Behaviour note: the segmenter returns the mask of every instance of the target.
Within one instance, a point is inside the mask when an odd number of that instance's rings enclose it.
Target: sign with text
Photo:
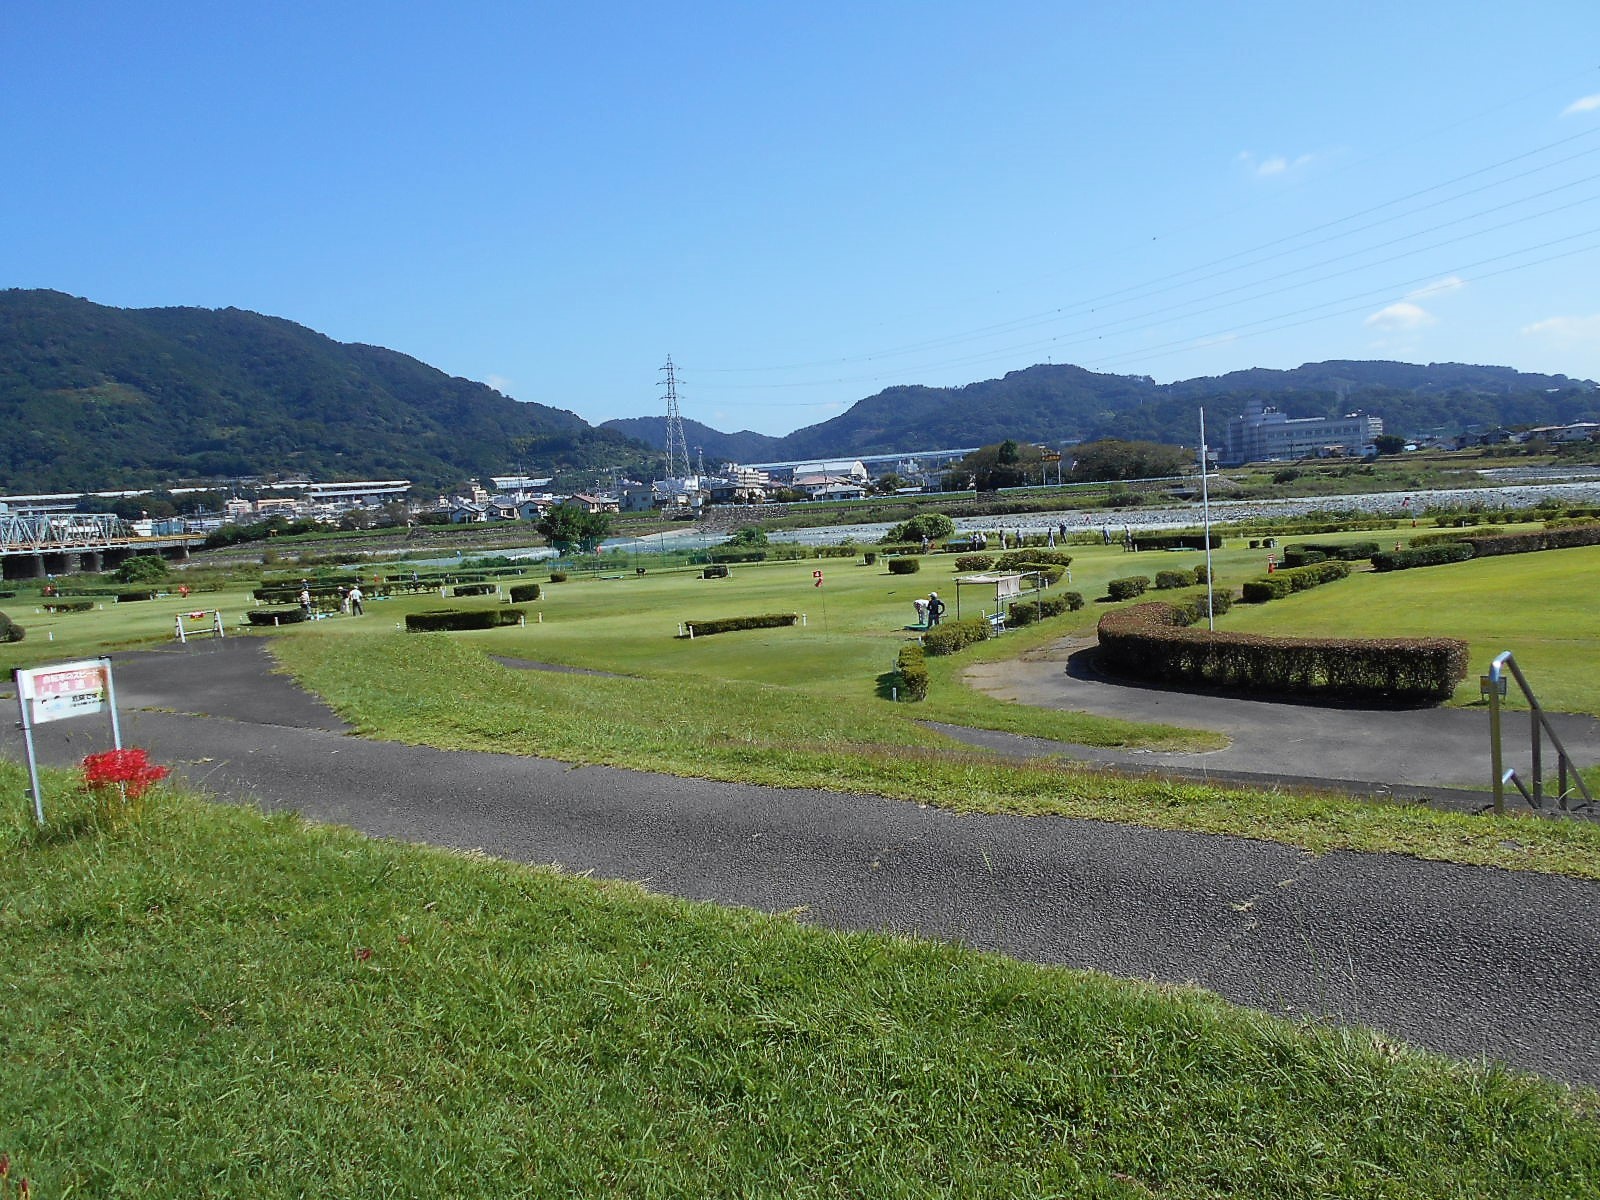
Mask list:
[[[63,719],[102,712],[106,707],[109,689],[109,662],[105,660],[85,660],[15,672],[19,701],[28,707],[29,723],[35,725]]]

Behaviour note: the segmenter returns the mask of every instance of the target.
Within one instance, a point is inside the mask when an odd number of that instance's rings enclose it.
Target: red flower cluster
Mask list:
[[[170,775],[170,768],[150,763],[147,752],[139,747],[90,754],[83,759],[82,766],[86,787],[93,792],[119,785],[128,799],[139,799],[151,786]]]

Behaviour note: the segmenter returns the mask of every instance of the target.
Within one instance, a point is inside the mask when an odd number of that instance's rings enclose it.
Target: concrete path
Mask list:
[[[1078,820],[960,815],[908,803],[806,790],[750,787],[501,755],[442,751],[354,739],[325,707],[276,674],[260,640],[233,639],[115,657],[126,738],[219,796],[250,800],[388,836],[642,882],[657,891],[774,911],[796,910],[821,925],[920,933],[1032,960],[1209,988],[1236,1002],[1283,1014],[1371,1025],[1394,1037],[1458,1056],[1484,1055],[1569,1080],[1600,1084],[1600,1033],[1593,1014],[1600,983],[1600,884],[1351,852],[1314,856],[1276,844]],[[50,756],[64,763],[103,745],[104,730],[91,719],[43,726]],[[7,729],[0,749],[20,756],[18,737]]]
[[[1002,752],[1057,753],[1110,766],[1177,776],[1275,785],[1328,787],[1366,795],[1433,802],[1436,806],[1476,810],[1489,802],[1491,781],[1489,723],[1486,710],[1435,708],[1393,709],[1269,702],[1216,692],[1172,690],[1109,677],[1094,669],[1094,639],[1064,639],[1018,660],[972,665],[963,674],[968,685],[1004,701],[1219,732],[1231,739],[1226,749],[1191,753],[1136,751],[1017,739],[1017,746],[1005,735],[937,726],[949,735]],[[1600,720],[1584,715],[1552,714],[1562,744],[1582,767],[1600,763]],[[1505,765],[1531,780],[1531,719],[1529,713],[1506,711],[1503,720],[1502,744]],[[1546,740],[1544,750],[1547,781],[1555,776],[1555,754]],[[1520,798],[1509,789],[1508,802],[1527,810]]]

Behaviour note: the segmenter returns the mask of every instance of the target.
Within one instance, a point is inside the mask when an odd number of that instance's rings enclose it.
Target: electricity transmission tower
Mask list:
[[[665,375],[664,383],[658,385],[666,388],[666,445],[667,465],[666,474],[668,478],[688,478],[690,469],[688,449],[678,400],[674,365],[669,354],[665,367],[661,369]]]

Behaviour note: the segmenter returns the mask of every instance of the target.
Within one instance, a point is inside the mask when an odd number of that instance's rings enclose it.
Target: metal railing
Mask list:
[[[1541,811],[1544,803],[1543,740],[1547,735],[1557,754],[1558,771],[1555,801],[1559,811],[1594,810],[1595,800],[1564,747],[1548,716],[1540,705],[1511,652],[1507,651],[1496,657],[1491,665],[1489,675],[1480,678],[1480,687],[1489,704],[1494,813],[1503,814],[1505,810],[1505,784],[1512,784],[1532,809]],[[1502,698],[1507,692],[1506,667],[1510,672],[1530,706],[1531,746],[1531,790],[1513,769],[1504,767],[1502,747]],[[1574,791],[1582,797],[1582,803],[1571,804]]]

